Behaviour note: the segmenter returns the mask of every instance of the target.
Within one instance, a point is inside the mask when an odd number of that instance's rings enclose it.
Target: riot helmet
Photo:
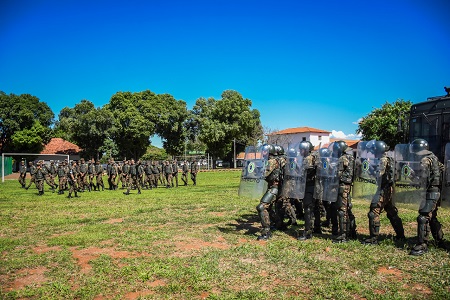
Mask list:
[[[427,141],[423,139],[415,139],[414,141],[410,143],[409,148],[410,153],[414,154],[423,155],[427,153],[429,148],[429,145]]]
[[[330,157],[331,155],[331,151],[327,148],[320,148],[318,151],[319,158],[320,157]]]
[[[280,156],[284,155],[285,151],[284,153],[284,149],[283,147],[279,145],[276,145],[274,146],[277,154],[276,155]]]
[[[277,152],[275,146],[270,144],[268,145],[267,146],[267,150],[268,154],[273,156],[277,156]]]
[[[295,158],[293,157],[297,157],[297,152],[295,148],[289,148],[288,151],[288,157]]]
[[[302,141],[299,145],[299,147],[300,155],[304,157],[308,156],[310,153],[314,148],[314,147],[310,141]]]
[[[383,156],[385,152],[386,152],[389,150],[389,146],[383,141],[372,140],[368,142],[367,142],[366,146],[367,150],[373,154],[377,158],[379,158]]]

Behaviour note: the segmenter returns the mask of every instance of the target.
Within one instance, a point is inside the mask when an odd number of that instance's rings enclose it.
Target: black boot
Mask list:
[[[70,191],[67,197],[68,198],[72,198]]]
[[[270,231],[271,230],[264,230],[260,236],[259,235],[257,239],[258,241],[262,240],[266,241],[272,237],[272,235]]]
[[[417,219],[418,227],[418,239],[416,244],[410,252],[409,254],[411,255],[418,256],[425,254],[428,250],[427,244],[428,238],[428,222],[425,216],[419,215]]]

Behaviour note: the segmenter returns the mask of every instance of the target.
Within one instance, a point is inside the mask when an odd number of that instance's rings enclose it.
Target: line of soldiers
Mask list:
[[[105,187],[102,176],[107,175],[107,181],[109,186],[109,190],[117,190],[120,183],[122,184],[122,189],[128,189],[124,194],[129,195],[131,189],[137,189],[139,195],[142,189],[152,189],[162,185],[168,188],[179,186],[178,178],[179,170],[178,164],[176,160],[170,161],[165,161],[161,163],[156,161],[148,162],[134,161],[134,159],[126,160],[119,164],[110,158],[105,170],[98,160],[91,159],[86,162],[83,157],[79,161],[63,162],[57,164],[53,161],[48,165],[41,161],[35,163],[29,161],[29,172],[32,178],[27,186],[26,181],[27,168],[24,161],[22,161],[19,170],[19,182],[22,188],[28,189],[34,182],[39,192],[38,195],[44,195],[44,181],[50,186],[53,193],[59,187],[58,194],[64,194],[64,190],[69,190],[69,199],[73,195],[78,198],[78,192],[90,191],[104,191]],[[181,167],[181,177],[184,187],[188,185],[188,175],[195,186],[197,182],[197,175],[199,171],[199,167],[194,159],[190,164],[186,160]],[[57,177],[59,181],[57,185],[55,182]]]
[[[267,183],[267,188],[256,209],[260,218],[262,228],[257,240],[266,240],[271,238],[271,228],[284,229],[290,224],[296,224],[300,209],[303,210],[304,230],[298,232],[297,240],[304,241],[312,238],[314,233],[322,234],[321,216],[325,213],[327,222],[331,222],[333,242],[341,243],[357,237],[355,216],[352,212],[352,189],[356,182],[360,193],[361,188],[370,202],[368,220],[370,236],[360,242],[370,245],[378,244],[380,228],[380,214],[385,210],[396,235],[394,240],[405,241],[403,224],[395,204],[395,197],[411,197],[420,204],[417,221],[417,242],[410,251],[410,255],[423,255],[428,249],[430,231],[437,246],[445,248],[441,223],[437,219],[437,210],[441,203],[441,193],[443,165],[429,149],[428,142],[419,138],[409,144],[396,145],[394,157],[387,156],[388,146],[382,141],[360,142],[358,147],[364,147],[355,158],[344,141],[332,142],[329,147],[313,151],[313,145],[308,141],[302,141],[285,155],[283,147],[276,145],[264,145],[258,150],[259,154],[253,154],[244,167],[240,190],[244,182],[253,180],[253,184],[260,186],[260,181],[253,178],[263,178]],[[283,223],[286,216],[290,219],[288,224]]]

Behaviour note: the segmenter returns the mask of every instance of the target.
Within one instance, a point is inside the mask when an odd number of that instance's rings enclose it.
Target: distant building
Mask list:
[[[79,160],[80,158],[80,152],[83,150],[78,146],[61,138],[52,138],[48,144],[46,144],[43,150],[40,154],[64,154],[69,155],[70,160]],[[49,156],[47,157],[41,156],[40,159],[45,160],[53,160],[54,158],[55,157]]]
[[[330,136],[331,132],[325,130],[308,127],[298,127],[296,128],[290,128],[271,133],[268,136],[268,144],[277,144],[283,146],[286,150],[290,145],[294,145],[299,143],[302,141],[309,141],[316,147],[321,147],[325,144],[330,144]]]

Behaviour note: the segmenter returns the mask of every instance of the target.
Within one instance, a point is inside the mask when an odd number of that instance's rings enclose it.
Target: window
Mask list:
[[[306,137],[304,137],[303,136],[302,141],[306,141]]]
[[[322,136],[319,135],[318,138],[319,141],[322,140]]]

